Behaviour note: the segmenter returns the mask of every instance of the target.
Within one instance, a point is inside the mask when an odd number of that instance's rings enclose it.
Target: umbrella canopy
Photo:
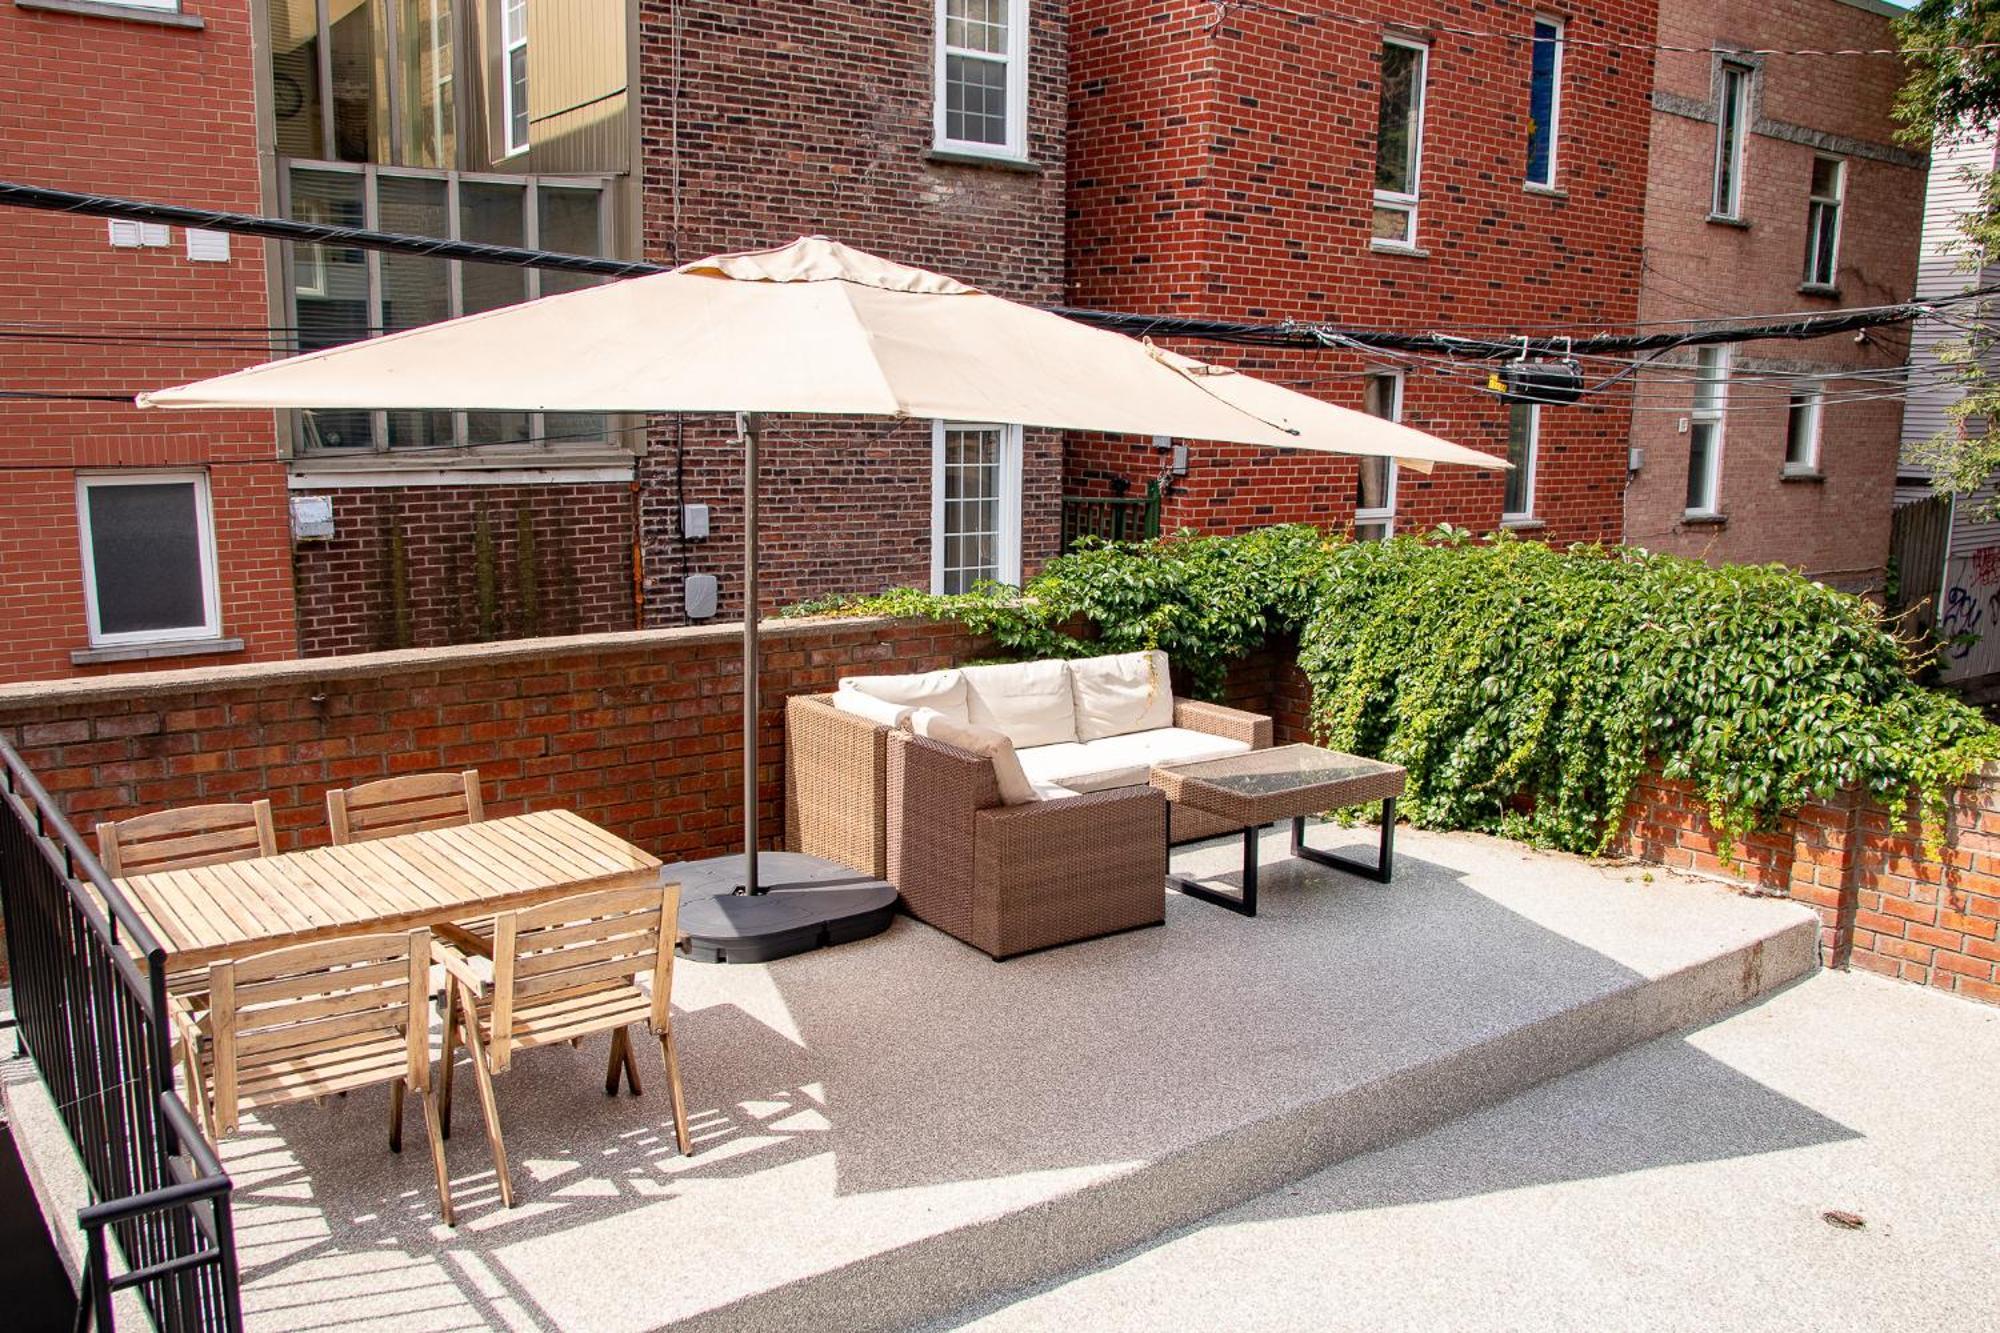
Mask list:
[[[776,249],[710,257],[668,272],[558,295],[263,365],[137,398],[140,407],[479,410],[534,412],[727,412],[740,414],[745,451],[744,788],[743,889],[758,894],[757,726],[758,708],[757,486],[759,417],[768,413],[944,419],[1225,442],[1390,458],[1423,472],[1440,462],[1504,469],[1506,462],[1405,427],[981,292],[949,277],[880,259],[819,236]]]
[[[773,250],[711,257],[663,274],[630,279],[291,358],[138,397],[147,407],[486,410],[533,412],[723,412],[858,415],[979,421],[1391,457],[1422,472],[1441,462],[1502,469],[1504,461],[1403,426],[984,293],[942,275],[886,261],[819,236]]]

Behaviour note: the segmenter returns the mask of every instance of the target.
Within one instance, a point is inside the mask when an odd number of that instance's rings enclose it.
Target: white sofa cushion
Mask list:
[[[965,667],[961,669],[967,696],[968,721],[1005,733],[1018,748],[1077,741],[1074,697],[1065,661],[1049,660],[1009,664]]]
[[[841,678],[838,690],[858,690],[879,700],[911,708],[931,708],[958,722],[968,722],[966,685],[962,673],[954,668],[934,672],[900,675],[860,676]]]
[[[1173,726],[1173,699],[1169,677],[1169,659],[1163,651],[1156,650],[1075,660],[1068,663],[1075,696],[1075,739],[1086,742],[1147,730]]]
[[[1053,784],[1079,793],[1146,784],[1152,764],[1166,762],[1191,762],[1243,753],[1250,748],[1246,743],[1188,729],[1169,727],[1089,741],[1021,749],[1017,757],[1030,782]]]
[[[901,727],[915,710],[911,706],[889,702],[859,689],[837,689],[832,698],[832,706],[836,709],[865,719],[878,725],[893,728]]]
[[[1001,799],[1008,805],[1031,803],[1043,798],[1026,775],[1012,743],[1005,734],[994,729],[952,719],[935,709],[918,708],[911,715],[910,728],[915,734],[989,758],[992,762]]]

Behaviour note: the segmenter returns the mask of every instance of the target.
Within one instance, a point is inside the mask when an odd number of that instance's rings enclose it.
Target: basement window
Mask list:
[[[1416,246],[1425,87],[1428,50],[1423,44],[1403,38],[1387,37],[1381,50],[1377,156],[1371,241],[1374,245],[1413,250]]]
[[[1027,84],[1027,0],[938,0],[935,78],[934,147],[944,151],[1018,160],[1026,156]]]
[[[979,581],[993,581],[1018,586],[1021,580],[1021,492],[1023,433],[1021,426],[937,421],[933,424],[932,591],[941,594],[969,593]]]
[[[78,508],[89,637],[93,648],[217,638],[220,633],[214,534],[208,482],[204,473],[81,474],[78,481]]]

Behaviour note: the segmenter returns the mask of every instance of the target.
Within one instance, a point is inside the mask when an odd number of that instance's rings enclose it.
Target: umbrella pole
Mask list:
[[[744,892],[753,896],[760,893],[758,866],[758,726],[760,713],[759,636],[758,502],[760,417],[754,413],[739,413],[737,421],[744,452],[744,519],[743,730],[744,838]]]

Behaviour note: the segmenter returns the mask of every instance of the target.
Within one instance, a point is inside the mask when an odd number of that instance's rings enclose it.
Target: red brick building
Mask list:
[[[1908,300],[1915,288],[1925,186],[1925,156],[1895,144],[1891,110],[1903,67],[1894,59],[1661,53],[1653,103],[1641,318],[1700,324],[1733,315],[1881,305]],[[1671,354],[1641,377],[1631,435],[1634,467],[1626,498],[1626,537],[1637,545],[1726,562],[1783,562],[1850,590],[1880,590],[1884,574],[1902,414],[1896,374],[1906,355],[1907,330],[1892,328],[1804,342],[1757,342]],[[1662,0],[1659,39],[1675,46],[1784,50],[1893,48],[1892,17],[1902,11],[1876,0]]]
[[[1257,322],[1296,321],[1398,330],[1618,326],[1637,318],[1654,5],[1631,0],[1556,17],[1521,5],[1496,8],[1078,0],[1072,26],[1069,250],[1073,301],[1083,306]],[[1386,354],[1317,351],[1237,357],[1238,365],[1521,462],[1516,479],[1458,469],[1386,477],[1345,460],[1196,445],[1164,504],[1163,527],[1224,531],[1294,519],[1367,534],[1424,530],[1444,520],[1485,531],[1503,524],[1559,541],[1617,539],[1621,529],[1630,397],[1621,386],[1576,407],[1511,407],[1481,390],[1484,374],[1438,374],[1434,363]],[[1172,456],[1147,444],[1077,442],[1068,453],[1067,489],[1080,494],[1143,486]]]
[[[82,397],[0,400],[0,430],[8,441],[0,476],[0,680],[157,665],[190,665],[293,655],[296,649],[284,471],[267,416],[141,413],[127,403],[92,400],[227,370],[254,358],[241,333],[214,332],[265,323],[265,255],[259,242],[12,210],[0,222],[0,391]],[[191,14],[154,6],[25,0],[0,7],[0,178],[256,212],[261,198],[249,0],[206,0]]]

